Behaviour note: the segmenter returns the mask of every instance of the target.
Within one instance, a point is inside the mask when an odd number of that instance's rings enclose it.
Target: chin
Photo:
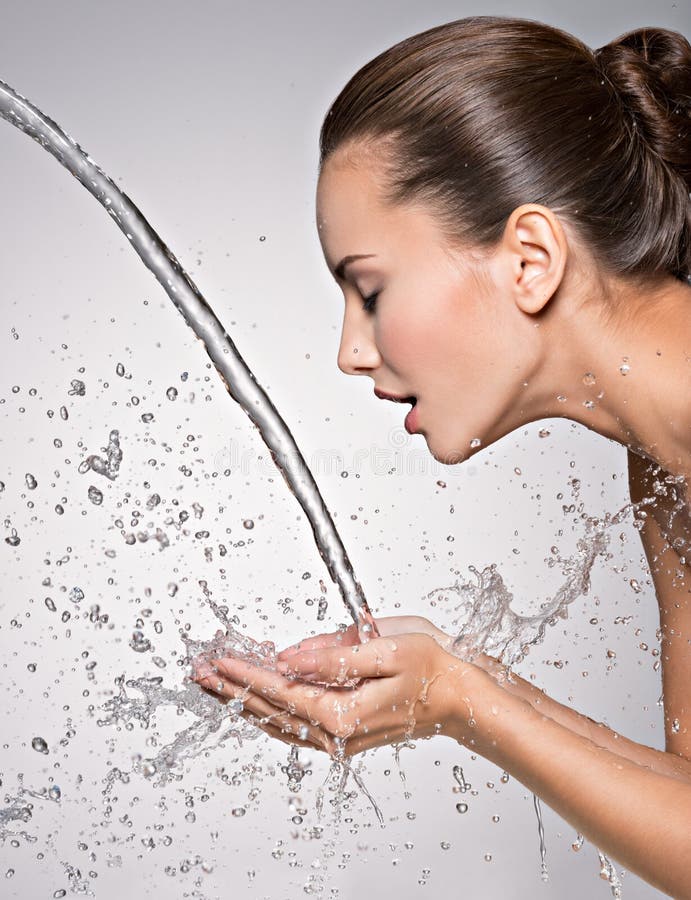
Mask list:
[[[448,445],[444,446],[433,446],[430,442],[429,438],[425,435],[429,451],[436,461],[445,465],[456,465],[464,461],[473,451],[469,451],[465,453]]]

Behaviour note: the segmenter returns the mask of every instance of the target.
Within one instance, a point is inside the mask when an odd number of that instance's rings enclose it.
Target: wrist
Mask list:
[[[462,744],[468,745],[477,741],[492,709],[496,709],[501,702],[504,692],[491,675],[475,664],[457,660],[448,667],[448,677],[444,679],[446,692],[445,702],[446,710],[441,732]]]

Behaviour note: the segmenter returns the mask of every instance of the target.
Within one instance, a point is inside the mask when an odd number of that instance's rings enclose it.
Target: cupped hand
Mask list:
[[[359,645],[355,626],[342,631],[305,640],[279,654],[276,671],[260,668],[235,657],[214,661],[197,672],[196,681],[223,698],[243,701],[243,715],[270,734],[288,742],[316,747],[333,755],[342,750],[350,755],[381,745],[441,733],[452,734],[457,738],[472,717],[472,696],[479,686],[478,679],[489,677],[474,666],[448,654],[441,644],[450,640],[426,620],[416,617],[396,617],[376,620],[381,636]]]

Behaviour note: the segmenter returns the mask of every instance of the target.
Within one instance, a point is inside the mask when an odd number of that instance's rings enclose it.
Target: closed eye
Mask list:
[[[374,312],[376,301],[379,295],[379,292],[376,292],[363,299],[363,308],[366,312],[370,313]]]

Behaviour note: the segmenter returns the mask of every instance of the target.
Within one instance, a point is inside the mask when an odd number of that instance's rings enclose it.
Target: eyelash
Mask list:
[[[376,301],[379,295],[379,292],[375,292],[368,297],[363,298],[363,308],[366,312],[370,313],[374,312]]]

